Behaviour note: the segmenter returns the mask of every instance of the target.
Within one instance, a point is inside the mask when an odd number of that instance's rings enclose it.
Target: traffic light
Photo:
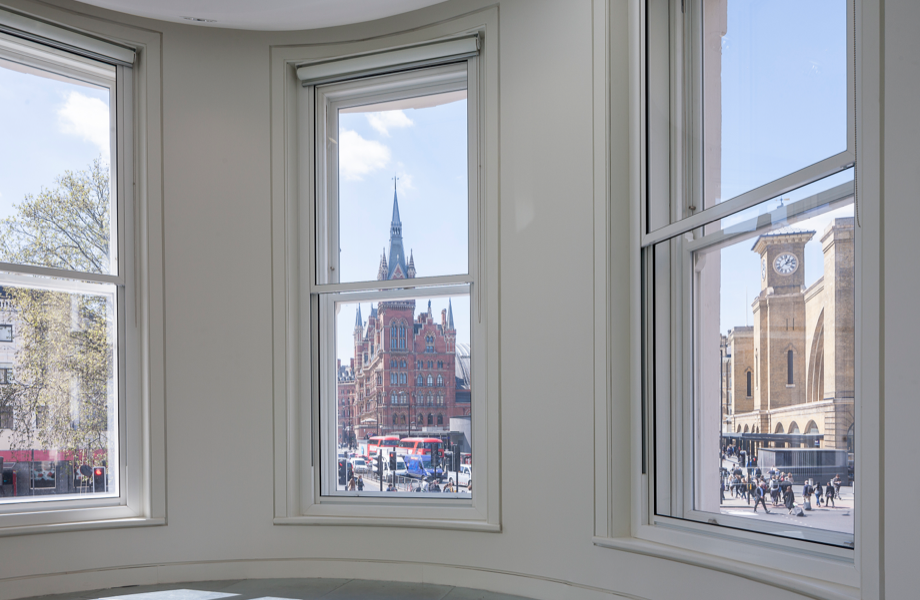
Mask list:
[[[345,485],[347,480],[346,479],[346,465],[345,467],[346,461],[343,459],[339,459],[338,464],[338,479],[340,485]]]
[[[102,466],[97,466],[93,468],[93,492],[106,492],[106,467]]]
[[[390,451],[389,456],[389,458],[390,470],[395,472],[397,467],[396,452],[394,451]]]
[[[458,445],[453,445],[452,459],[453,465],[451,469],[453,471],[459,471],[461,464],[461,458],[460,453],[458,450]]]
[[[443,468],[448,471],[452,471],[456,469],[453,468],[454,461],[453,460],[453,453],[449,450],[445,450],[443,459],[442,464]]]

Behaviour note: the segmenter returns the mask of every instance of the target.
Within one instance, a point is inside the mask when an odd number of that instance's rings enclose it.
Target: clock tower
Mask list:
[[[774,293],[787,294],[793,289],[798,290],[804,285],[804,246],[815,235],[815,231],[793,231],[795,232],[766,234],[759,237],[751,251],[760,254],[761,260],[760,270],[761,278],[761,290],[774,289]]]
[[[754,376],[753,407],[755,411],[765,411],[799,404],[805,402],[805,302],[804,247],[815,235],[815,231],[787,231],[760,235],[751,250],[760,255],[761,292],[753,302]]]

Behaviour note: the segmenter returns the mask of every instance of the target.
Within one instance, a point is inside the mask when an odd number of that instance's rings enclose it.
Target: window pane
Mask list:
[[[721,228],[692,243],[694,347],[695,456],[694,509],[759,520],[766,531],[788,536],[789,524],[852,535],[854,528],[853,468],[855,407],[855,246],[851,180],[838,182],[850,172],[809,185],[784,199],[776,199],[726,220]],[[789,516],[793,505],[812,508],[807,518]],[[822,487],[821,506],[814,494],[807,496],[806,484],[814,490]],[[761,487],[767,506],[755,503]],[[776,207],[764,213],[764,206]]]
[[[111,148],[114,135],[113,103],[114,67],[93,64],[85,74],[70,68],[60,73],[6,58],[0,53],[0,127],[4,142],[0,149],[0,261],[107,274],[115,274],[114,182],[111,166]]]
[[[754,0],[705,0],[704,4],[703,77],[705,158],[704,163],[705,207],[729,199],[845,150],[847,146],[847,115],[846,0],[815,0],[807,2],[784,0],[761,2]]]
[[[90,291],[68,293],[2,283],[8,277],[0,277],[0,321],[13,324],[15,333],[12,342],[0,343],[0,364],[11,367],[12,380],[0,386],[0,454],[6,476],[0,503],[38,497],[89,494],[118,494],[117,464],[116,340],[115,336],[114,285],[89,285]]]
[[[468,230],[467,111],[466,90],[449,92],[343,109],[339,112],[339,195],[340,282],[383,280],[461,274],[468,272]]]
[[[371,302],[336,302],[336,417],[335,430],[338,464],[334,466],[336,491],[350,491],[350,482],[354,477],[356,492],[386,492],[391,482],[398,492],[411,492],[438,482],[442,490],[446,483],[458,481],[448,462],[449,452],[471,455],[470,306],[468,294],[448,297],[393,299]],[[382,478],[377,471],[377,453],[382,452],[385,463],[391,449],[406,463],[393,479],[389,465],[383,465]],[[394,326],[407,329],[407,349],[392,348],[388,341]],[[365,470],[347,464],[355,456],[367,459]],[[419,368],[419,356],[434,357],[444,366],[423,362]],[[445,384],[438,389],[428,382],[432,375],[441,377]],[[422,455],[433,464],[425,466],[420,463]],[[458,480],[465,487],[469,481],[464,475]],[[386,373],[395,371],[397,384]],[[430,353],[427,348],[429,338],[434,346]]]

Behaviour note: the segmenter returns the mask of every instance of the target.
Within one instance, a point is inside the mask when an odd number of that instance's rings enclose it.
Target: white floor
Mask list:
[[[30,600],[221,600],[309,600],[315,599],[332,600],[524,600],[520,597],[478,590],[433,584],[391,582],[353,579],[314,579],[274,579],[238,580],[135,586],[39,597]]]

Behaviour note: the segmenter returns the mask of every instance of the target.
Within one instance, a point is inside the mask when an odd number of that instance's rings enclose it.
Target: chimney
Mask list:
[[[350,360],[350,366],[352,370],[353,371],[354,371],[355,361],[354,357],[353,359],[352,357]]]
[[[441,314],[441,322],[442,326],[446,329],[447,323],[447,313],[446,309],[442,309]]]

